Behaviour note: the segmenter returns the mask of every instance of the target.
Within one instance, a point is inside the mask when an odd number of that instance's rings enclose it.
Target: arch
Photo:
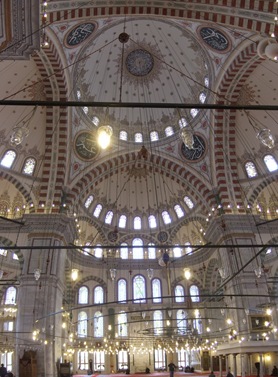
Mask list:
[[[46,133],[45,131],[46,146],[43,166],[42,167],[42,182],[39,195],[41,200],[45,204],[45,208],[49,209],[53,212],[59,212],[62,202],[63,182],[65,181],[66,167],[68,124],[68,109],[61,107],[56,108],[49,106],[46,113]],[[37,84],[44,85],[45,99],[50,101],[57,100],[66,101],[68,97],[68,81],[65,74],[65,69],[58,50],[51,39],[46,34],[46,39],[49,47],[45,47],[36,53],[33,58],[41,75],[42,79],[38,80]],[[53,139],[53,136],[58,131],[58,137]],[[39,212],[43,212],[46,209],[39,209]],[[47,177],[47,181],[43,181],[43,177]],[[53,203],[56,206],[52,207]],[[51,187],[55,188],[50,190]]]
[[[246,199],[248,204],[252,207],[259,196],[262,191],[269,185],[274,182],[277,182],[278,173],[267,177],[254,188],[250,196]]]
[[[164,157],[152,154],[144,161],[144,166],[151,174],[158,173],[166,177],[171,179],[176,183],[180,185],[187,190],[187,195],[194,199],[194,202],[200,204],[204,210],[212,207],[215,203],[215,199],[210,187],[204,183],[201,179],[187,169],[187,167],[179,165],[179,164]],[[129,171],[130,163],[132,161],[136,161],[137,156],[135,152],[130,152],[120,156],[111,157],[109,161],[106,161],[93,168],[81,177],[76,177],[69,196],[70,204],[74,208],[74,203],[83,200],[84,195],[87,196],[90,186],[95,188],[108,177]]]
[[[30,207],[30,212],[34,212],[35,211],[35,207],[31,207],[30,204],[34,203],[36,201],[32,199],[30,195],[18,179],[13,176],[9,173],[2,171],[0,171],[0,178],[6,179],[9,182],[15,186],[15,187],[21,194],[24,198],[26,202]]]
[[[241,188],[237,178],[237,165],[236,152],[235,123],[236,115],[235,110],[231,110],[224,116],[222,110],[215,110],[215,122],[214,126],[215,142],[214,146],[215,152],[216,185],[218,188],[218,192],[222,206],[225,206],[225,212],[232,212],[227,207],[230,202],[234,202],[240,205],[239,212],[244,212],[241,194]],[[263,60],[257,55],[256,44],[257,43],[253,42],[237,55],[225,73],[219,86],[218,91],[220,100],[218,100],[218,104],[232,103],[236,103],[241,89],[244,84],[250,75],[254,70]],[[232,182],[234,188],[232,193],[228,188],[227,181]],[[227,140],[224,140],[224,134],[227,134]]]

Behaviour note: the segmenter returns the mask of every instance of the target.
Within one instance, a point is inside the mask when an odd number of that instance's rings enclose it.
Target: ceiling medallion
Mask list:
[[[157,46],[147,43],[143,40],[136,42],[136,48],[134,43],[129,44],[125,45],[123,71],[123,79],[124,83],[139,86],[148,86],[158,80],[163,68],[163,62],[165,58],[160,51]],[[117,59],[117,65],[121,70],[121,61],[122,57],[120,54]]]
[[[168,233],[165,231],[160,231],[157,236],[158,241],[162,243],[166,242],[168,239]]]
[[[136,49],[129,53],[126,58],[126,65],[127,69],[132,75],[137,76],[145,76],[149,74],[153,68],[154,66],[154,60],[152,55],[147,51],[143,49]]]

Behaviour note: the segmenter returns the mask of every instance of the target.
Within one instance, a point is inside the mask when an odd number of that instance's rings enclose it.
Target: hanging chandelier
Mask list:
[[[256,133],[256,136],[257,138],[260,142],[262,144],[270,149],[274,148],[275,142],[274,138],[269,129],[263,126],[263,127],[258,126],[258,120],[255,119],[249,112],[245,112],[246,115],[249,123],[252,127]]]
[[[180,137],[182,141],[188,149],[193,149],[194,141],[194,135],[191,129],[185,128],[185,127],[180,130]]]

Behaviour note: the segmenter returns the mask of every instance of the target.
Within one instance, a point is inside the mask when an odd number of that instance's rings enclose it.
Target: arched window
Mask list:
[[[197,115],[199,111],[198,109],[194,108],[193,107],[190,111],[190,113],[193,119],[194,118],[197,116]]]
[[[180,218],[184,216],[184,212],[180,205],[178,205],[178,204],[174,206],[174,209],[178,218]]]
[[[177,311],[177,324],[178,334],[181,335],[185,335],[187,331],[186,330],[186,315],[184,311],[184,310],[181,309]]]
[[[205,92],[201,92],[199,95],[199,99],[200,103],[205,103],[206,99],[207,96]]]
[[[5,304],[10,305],[16,304],[16,295],[17,291],[15,287],[11,286],[7,288],[5,296]]]
[[[156,218],[154,215],[150,215],[148,218],[149,227],[152,229],[157,227],[157,223]]]
[[[265,155],[263,159],[266,166],[269,172],[272,172],[277,170],[278,169],[278,165],[275,159],[272,155]]]
[[[194,204],[192,200],[187,196],[185,196],[184,199],[185,204],[187,205],[189,209],[190,209],[194,208]]]
[[[152,280],[152,297],[153,303],[161,303],[162,301],[161,283],[162,282],[158,279],[156,278]]]
[[[128,245],[125,243],[123,243],[120,245],[125,247],[121,247],[120,252],[120,257],[123,259],[128,259]]]
[[[124,312],[120,312],[118,315],[118,336],[121,337],[126,337],[128,335],[127,328],[127,314]]]
[[[138,238],[134,238],[132,242],[132,245],[136,247],[133,248],[133,259],[142,259],[144,258],[143,247],[143,243],[142,239]]]
[[[119,228],[124,228],[126,227],[127,217],[126,215],[121,215],[119,219],[119,224],[118,222]]]
[[[36,160],[34,158],[30,157],[25,160],[22,171],[24,174],[32,176],[34,172],[36,164]]]
[[[168,212],[167,211],[163,211],[162,214],[163,221],[165,225],[170,224],[171,222],[171,218]]]
[[[126,131],[122,130],[121,130],[119,134],[119,139],[121,140],[125,140],[126,141],[128,137],[128,135]]]
[[[97,246],[94,250],[94,254],[96,258],[102,258],[103,254],[103,249],[102,251],[101,245],[97,244],[99,245],[95,245]]]
[[[193,327],[200,335],[202,332],[202,320],[200,318],[200,313],[198,309],[197,309],[194,311],[195,319],[193,319]]]
[[[153,320],[154,334],[156,335],[160,335],[163,331],[163,318],[162,311],[158,310],[155,310],[153,314]]]
[[[151,131],[150,134],[150,139],[151,141],[155,141],[159,140],[158,132],[156,131]]]
[[[5,249],[0,248],[0,255],[5,256],[7,256],[7,250]]]
[[[87,313],[83,311],[79,313],[78,314],[78,325],[77,327],[78,337],[86,337],[87,335]]]
[[[121,303],[126,303],[127,299],[127,283],[125,279],[119,279],[118,282],[118,290],[117,288],[118,294],[118,301]]]
[[[184,302],[185,300],[185,295],[184,288],[183,286],[178,284],[178,285],[175,286],[175,292],[174,290],[175,298],[175,302]]]
[[[186,242],[185,245],[186,246],[185,249],[185,253],[187,254],[191,254],[193,250],[191,246],[191,243],[190,242]]]
[[[134,219],[134,229],[136,230],[140,230],[141,228],[141,218],[138,216],[137,215]]]
[[[97,128],[100,122],[100,120],[97,116],[93,116],[92,118],[92,122]]]
[[[104,303],[104,291],[102,287],[100,286],[96,286],[94,289],[94,304],[100,304]]]
[[[174,134],[174,131],[172,126],[169,126],[165,128],[165,135],[168,137]]]
[[[99,217],[102,210],[102,205],[100,204],[98,204],[95,209],[93,215],[94,216],[97,218]]]
[[[105,223],[109,225],[111,225],[113,217],[113,215],[114,215],[112,211],[108,211],[105,218]]]
[[[182,253],[182,251],[181,247],[177,246],[173,248],[173,255],[176,259],[177,258],[181,257]]]
[[[258,176],[258,174],[255,164],[251,161],[249,161],[245,163],[245,170],[248,177],[249,178],[253,178]]]
[[[94,316],[94,337],[103,337],[103,316],[101,312],[99,311],[97,311]]]
[[[186,127],[188,124],[188,123],[185,117],[181,117],[178,122],[179,123],[179,127],[182,128]]]
[[[191,285],[189,291],[192,303],[193,302],[198,302],[200,301],[199,292],[199,288],[195,285]]]
[[[145,278],[141,275],[136,275],[133,280],[133,301],[136,303],[145,303],[146,301],[146,285]]]
[[[93,201],[94,198],[93,195],[89,195],[85,202],[84,206],[88,209]]]
[[[148,258],[151,259],[156,259],[156,250],[154,246],[154,244],[150,243],[148,245]]]
[[[140,143],[143,142],[143,138],[142,133],[136,133],[134,137],[134,139],[136,143]]]
[[[13,164],[16,157],[16,152],[12,150],[7,150],[1,160],[1,165],[7,168],[11,168]]]
[[[78,304],[88,304],[88,288],[85,286],[83,286],[79,288],[78,295]]]

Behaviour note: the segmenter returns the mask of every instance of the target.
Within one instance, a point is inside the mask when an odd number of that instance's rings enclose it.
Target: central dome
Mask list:
[[[138,143],[158,142],[170,136],[178,135],[179,129],[190,124],[193,128],[203,112],[193,108],[179,110],[174,108],[174,104],[186,104],[203,103],[207,101],[211,79],[210,70],[206,52],[203,48],[197,32],[186,27],[182,21],[131,18],[127,21],[122,20],[111,21],[108,26],[102,24],[100,19],[98,30],[85,42],[76,60],[75,68],[73,74],[76,99],[84,101],[111,103],[111,107],[106,108],[96,107],[86,107],[78,109],[82,112],[82,119],[91,127],[97,127],[105,123],[110,125],[113,129],[113,134],[122,141]],[[142,103],[142,108],[118,108],[113,105],[118,102]],[[144,103],[158,103],[173,104],[172,108],[144,108]],[[129,37],[125,43],[119,42],[119,37],[123,32],[123,28]]]

